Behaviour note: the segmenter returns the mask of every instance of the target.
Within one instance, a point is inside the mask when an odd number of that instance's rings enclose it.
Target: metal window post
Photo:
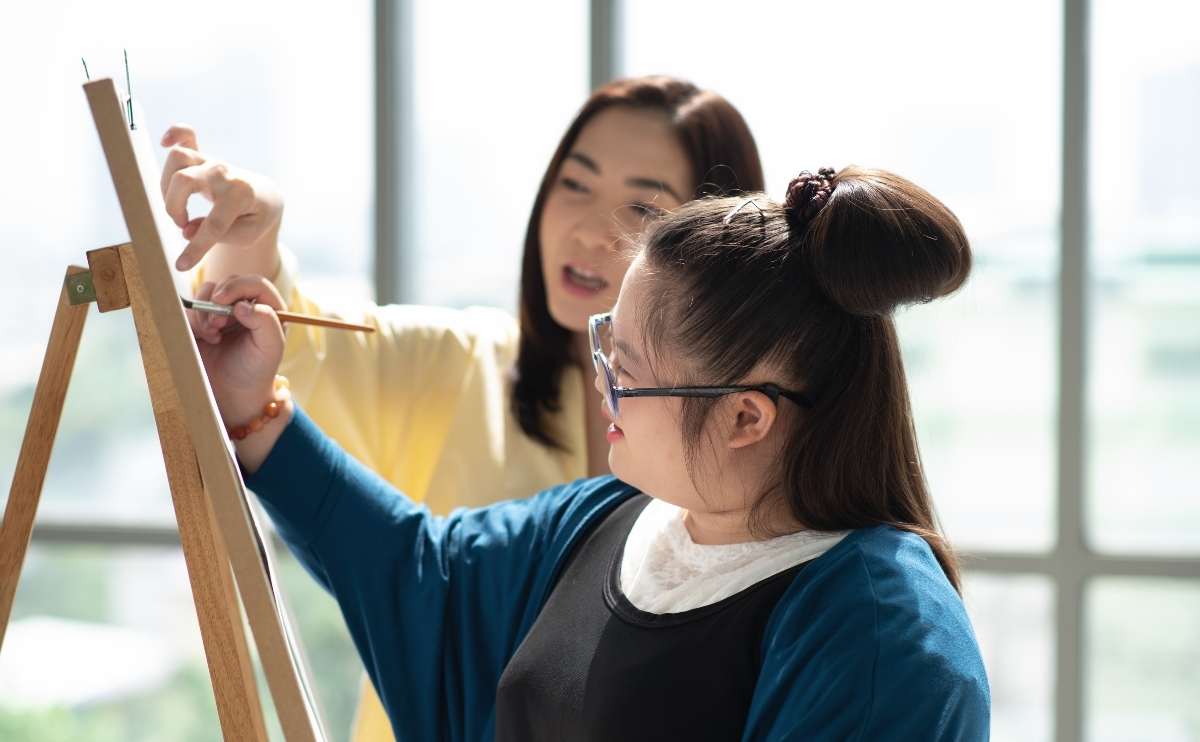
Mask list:
[[[589,91],[593,91],[617,76],[620,65],[621,48],[619,41],[619,0],[589,0],[590,9],[589,36]]]
[[[374,281],[376,303],[383,304],[414,300],[412,218],[403,206],[411,201],[411,180],[413,143],[415,132],[413,117],[414,29],[415,13],[412,0],[375,0],[374,21],[375,122]]]
[[[1085,531],[1087,380],[1087,299],[1088,277],[1087,251],[1089,111],[1088,0],[1063,0],[1063,86],[1059,318],[1057,523],[1057,574],[1055,680],[1055,739],[1061,742],[1083,742],[1086,645],[1084,598],[1087,565],[1091,562]]]

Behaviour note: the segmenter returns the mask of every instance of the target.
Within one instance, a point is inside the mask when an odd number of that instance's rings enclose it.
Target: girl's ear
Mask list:
[[[767,436],[775,422],[777,415],[777,408],[767,395],[761,392],[753,391],[749,392],[740,392],[733,396],[733,403],[732,413],[734,417],[733,424],[729,432],[728,446],[732,449],[739,449],[761,441]]]

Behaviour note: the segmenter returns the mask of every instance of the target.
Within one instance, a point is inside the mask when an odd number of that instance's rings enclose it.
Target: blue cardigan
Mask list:
[[[257,493],[293,553],[338,602],[358,650],[388,714],[399,742],[438,740],[491,740],[494,735],[494,705],[498,679],[542,608],[575,542],[636,490],[612,477],[582,480],[546,490],[530,498],[435,517],[344,453],[299,409],[267,460],[246,483]],[[743,734],[744,740],[987,740],[991,700],[984,666],[964,607],[923,539],[888,526],[856,530],[800,572],[771,614],[762,639],[764,661]]]

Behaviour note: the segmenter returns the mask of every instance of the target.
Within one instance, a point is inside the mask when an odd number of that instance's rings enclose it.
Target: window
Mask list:
[[[1200,448],[1200,401],[1196,360],[1200,355],[1200,192],[1194,182],[1200,155],[1191,133],[1200,128],[1200,68],[1195,41],[1196,11],[1169,2],[1135,9],[1118,2],[1011,3],[1002,7],[927,0],[899,5],[788,4],[737,11],[711,2],[621,3],[617,43],[623,75],[666,71],[719,91],[742,110],[759,140],[769,188],[778,199],[796,170],[854,163],[894,169],[927,187],[960,216],[976,249],[976,269],[960,296],[902,312],[898,318],[926,470],[948,535],[966,553],[966,596],[994,686],[993,740],[1197,739],[1200,733],[1182,698],[1200,697],[1200,680],[1189,669],[1200,642],[1184,619],[1200,579],[1200,518],[1192,462]],[[1088,189],[1088,209],[1063,200]]]
[[[455,306],[492,305],[515,311],[526,227],[540,181],[563,132],[587,95],[586,3],[578,1],[521,4],[481,3],[469,5],[470,22],[463,22],[464,5],[452,2],[414,3],[411,111],[413,120],[411,200],[402,207],[410,221],[411,259],[404,261],[414,275],[402,278],[405,301]]]
[[[927,475],[947,533],[959,549],[1038,553],[1054,548],[1057,215],[1059,199],[1061,11],[1052,4],[1029,1],[989,9],[932,0],[861,8],[836,4],[789,4],[772,10],[770,24],[756,12],[730,13],[726,7],[682,2],[625,5],[624,72],[639,74],[658,69],[685,76],[728,97],[743,112],[758,140],[770,194],[780,199],[790,178],[803,169],[854,164],[895,170],[927,188],[960,216],[975,249],[976,266],[966,288],[952,298],[900,312],[898,322]],[[1052,739],[1053,585],[1037,575],[972,575],[965,592],[994,683],[994,738],[1028,741]],[[1019,37],[1022,54],[1008,52]],[[1034,667],[1049,676],[1032,677]]]
[[[101,4],[65,0],[26,7],[0,48],[10,102],[0,123],[0,136],[6,141],[0,237],[7,263],[0,275],[4,361],[0,365],[0,478],[10,483],[66,264],[84,264],[85,251],[129,240],[83,93],[83,56],[93,77],[112,76],[124,88],[123,48],[128,49],[133,94],[150,119],[144,123],[155,141],[171,122],[194,124],[203,150],[275,178],[288,199],[283,237],[323,295],[369,296],[370,222],[373,204],[371,3],[355,2],[307,8],[284,2],[242,3],[220,0],[200,8],[143,1],[123,4],[119,12]],[[129,312],[90,313],[39,509],[35,538],[21,580],[0,664],[0,738],[62,740],[211,739],[219,728],[182,557],[171,541],[174,518]],[[323,669],[314,681],[329,727],[345,735],[356,700],[361,668],[334,604],[291,562],[283,568],[307,650]]]
[[[1194,30],[1200,22],[1200,8],[1160,2],[1133,8],[1121,2],[1097,0],[1092,7],[1088,180],[1088,304],[1086,458],[1086,532],[1090,546],[1119,566],[1162,577],[1098,576],[1087,584],[1085,599],[1086,726],[1089,740],[1116,740],[1134,737],[1167,741],[1200,739],[1200,715],[1193,702],[1200,697],[1200,579],[1200,511],[1195,462],[1200,454],[1200,207],[1200,152],[1193,133],[1200,129],[1200,51]],[[1171,574],[1164,568],[1177,563],[1190,567]]]
[[[1180,9],[1169,2],[1134,8],[1108,1],[1095,4],[1091,35],[1094,60],[1091,91],[1090,240],[1089,437],[1089,534],[1098,548],[1113,553],[1200,554],[1200,501],[1194,462],[1200,457],[1200,240],[1200,150],[1192,142],[1200,126],[1200,46],[1191,30],[1200,20],[1200,13],[1192,6],[1190,19],[1163,23]]]
[[[961,217],[977,254],[977,269],[960,296],[904,312],[899,318],[925,462],[941,512],[951,536],[962,546],[1030,550],[1046,549],[1053,540],[1054,286],[1058,164],[1060,20],[1053,5],[1029,1],[981,12],[978,6],[933,2],[879,5],[865,17],[860,8],[835,4],[787,4],[772,11],[770,24],[757,12],[732,13],[724,6],[684,2],[629,4],[624,8],[624,74],[664,71],[686,77],[727,97],[742,111],[758,140],[770,195],[781,199],[788,182],[799,170],[853,164],[891,169],[928,188]],[[1016,35],[1022,38],[1021,55],[1006,53]]]

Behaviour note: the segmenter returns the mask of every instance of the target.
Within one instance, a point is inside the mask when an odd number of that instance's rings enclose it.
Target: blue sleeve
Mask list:
[[[247,478],[291,550],[336,600],[400,741],[487,738],[493,722],[496,685],[506,663],[536,617],[575,539],[628,494],[628,488],[612,479],[587,480],[548,490],[531,498],[435,517],[341,450],[299,409],[260,470]]]
[[[763,642],[763,663],[743,738],[747,740],[885,740],[933,742],[976,742],[989,739],[990,695],[982,659],[962,603],[920,537],[891,530],[882,539],[854,535],[803,570],[770,617]]]

